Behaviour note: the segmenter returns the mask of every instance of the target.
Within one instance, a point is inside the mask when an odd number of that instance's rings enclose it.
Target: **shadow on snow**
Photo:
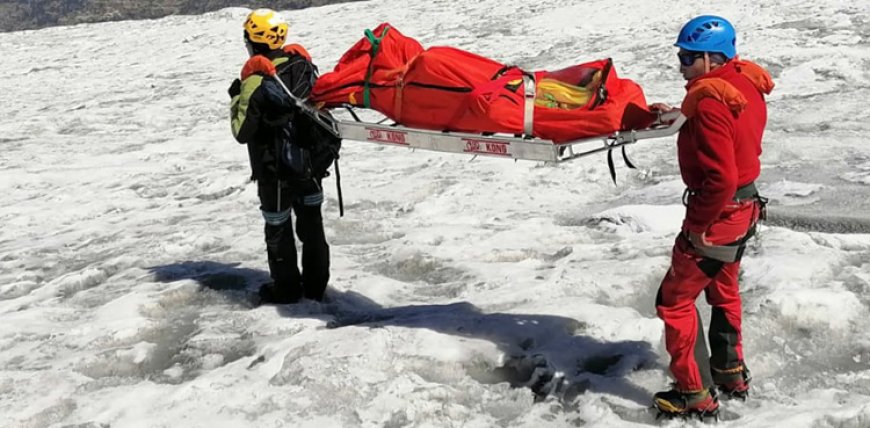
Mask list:
[[[293,305],[276,305],[276,310],[283,316],[291,318],[315,318],[323,320],[328,328],[343,328],[349,326],[419,328],[446,334],[489,341],[497,346],[505,355],[502,366],[493,369],[469,368],[469,375],[481,382],[491,384],[507,382],[514,387],[529,387],[538,399],[554,396],[569,404],[579,395],[589,391],[611,394],[645,406],[650,403],[651,392],[632,383],[626,377],[634,371],[661,368],[657,361],[657,356],[648,342],[638,341],[605,342],[582,334],[586,325],[571,318],[548,315],[501,313],[487,313],[468,302],[390,307],[384,307],[357,292],[328,289],[325,303],[306,301]],[[269,281],[269,273],[260,270],[238,267],[239,263],[224,263],[208,261],[186,261],[173,264],[148,268],[157,280],[163,282],[194,280],[204,289],[213,290],[246,307],[257,306],[256,286]]]

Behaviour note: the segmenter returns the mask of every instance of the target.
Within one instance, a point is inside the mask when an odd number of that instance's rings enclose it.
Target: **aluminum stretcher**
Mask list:
[[[329,111],[318,110],[309,103],[293,95],[280,79],[274,78],[302,111],[335,135],[344,139],[416,149],[526,160],[553,162],[569,161],[604,151],[609,152],[608,161],[611,168],[611,175],[615,179],[612,156],[612,150],[622,148],[623,157],[629,167],[633,167],[624,150],[626,146],[641,140],[665,137],[676,134],[687,119],[678,111],[661,114],[649,128],[615,132],[610,134],[557,143],[547,140],[522,135],[482,134],[428,130],[405,127],[399,124],[385,124],[383,120],[375,122],[361,120],[354,107],[346,107],[350,118],[336,117]]]

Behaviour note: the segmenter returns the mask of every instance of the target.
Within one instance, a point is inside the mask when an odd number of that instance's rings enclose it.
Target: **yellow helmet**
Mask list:
[[[273,10],[264,8],[252,11],[248,16],[244,25],[245,34],[250,41],[256,43],[265,44],[271,49],[278,49],[282,47],[286,39],[289,27],[288,23],[278,13]]]

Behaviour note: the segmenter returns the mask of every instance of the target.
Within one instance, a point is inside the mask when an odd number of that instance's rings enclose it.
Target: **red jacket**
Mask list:
[[[687,85],[687,95],[680,109],[689,118],[681,130],[677,141],[679,162],[682,178],[687,187],[692,191],[683,225],[683,230],[702,233],[718,219],[723,209],[733,198],[737,189],[752,182],[759,176],[762,135],[767,121],[767,109],[763,93],[768,95],[774,86],[770,76],[762,67],[750,62],[734,59],[721,67],[691,81]]]

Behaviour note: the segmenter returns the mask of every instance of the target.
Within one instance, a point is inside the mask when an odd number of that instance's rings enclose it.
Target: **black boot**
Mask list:
[[[751,373],[743,361],[738,367],[730,369],[718,369],[711,366],[712,375],[715,383],[721,392],[727,397],[747,400],[749,393],[749,384],[751,380]]]
[[[301,289],[288,287],[279,287],[272,283],[262,284],[259,290],[259,293],[261,304],[293,304],[299,302],[301,299],[303,294]]]
[[[698,416],[702,418],[709,416],[716,417],[718,414],[719,406],[718,397],[710,390],[706,389],[699,391],[684,391],[674,388],[674,389],[659,392],[654,395],[654,405],[659,412],[659,415],[665,417],[677,417]]]

